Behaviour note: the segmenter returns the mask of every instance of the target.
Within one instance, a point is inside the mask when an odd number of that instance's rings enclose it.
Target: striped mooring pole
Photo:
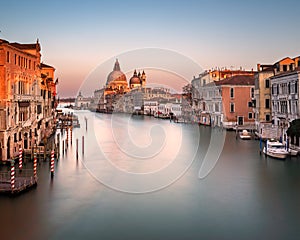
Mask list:
[[[22,148],[19,148],[19,170],[21,171],[23,166],[22,161],[22,155],[23,151]]]
[[[72,126],[70,129],[70,143],[72,146]]]
[[[11,163],[11,191],[13,192],[15,189],[15,171],[14,160],[12,160]]]
[[[36,181],[37,175],[37,154],[38,153],[34,152],[34,156],[33,169],[34,177]]]
[[[51,153],[51,164],[50,162],[51,166],[50,169],[51,173],[51,177],[55,176],[54,175],[54,150],[52,150]]]

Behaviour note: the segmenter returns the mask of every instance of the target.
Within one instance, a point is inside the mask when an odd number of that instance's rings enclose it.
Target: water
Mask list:
[[[199,170],[210,145],[211,128],[171,123],[167,120],[148,118],[104,115],[85,112],[78,112],[82,128],[73,130],[73,144],[57,163],[53,180],[50,179],[49,162],[41,162],[38,168],[39,180],[37,188],[14,198],[0,196],[0,213],[1,239],[271,239],[297,239],[299,233],[300,211],[300,173],[300,160],[294,157],[284,162],[258,155],[259,142],[236,140],[234,132],[227,132],[225,144],[217,164],[206,178],[198,179]],[[81,136],[85,136],[85,155],[81,154]],[[79,138],[79,160],[76,162],[76,138]],[[88,132],[85,131],[84,116],[88,117]],[[32,167],[27,163],[26,168]]]

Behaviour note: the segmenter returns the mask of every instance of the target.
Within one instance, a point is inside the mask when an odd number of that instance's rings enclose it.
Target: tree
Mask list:
[[[297,136],[295,137],[300,137],[300,119],[297,119],[293,120],[290,124],[290,126],[287,131],[287,135],[291,137]]]
[[[192,94],[193,88],[192,84],[188,84],[184,86],[182,90],[183,90],[183,94],[182,94],[184,98],[189,104],[191,107],[192,103]]]

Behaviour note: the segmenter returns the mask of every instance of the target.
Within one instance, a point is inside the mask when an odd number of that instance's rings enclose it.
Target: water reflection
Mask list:
[[[109,116],[79,112],[80,118],[88,117],[88,132],[85,128],[73,129],[73,140],[80,139],[84,135],[86,139],[84,161],[80,148],[78,162],[74,153],[75,145],[69,146],[65,155],[56,163],[55,175],[51,183],[49,162],[40,162],[38,169],[39,182],[37,188],[16,198],[0,197],[0,209],[1,239],[122,239],[256,239],[269,238],[290,239],[297,235],[300,212],[299,201],[300,161],[293,158],[283,162],[260,156],[258,151],[259,143],[255,141],[247,141],[235,140],[235,132],[227,132],[225,144],[221,156],[212,172],[201,181],[198,177],[198,173],[208,149],[211,137],[211,128],[197,127],[200,134],[199,140],[195,132],[196,126],[182,125],[181,130],[184,143],[178,150],[180,160],[176,159],[176,165],[168,169],[173,173],[183,168],[190,149],[196,150],[194,161],[184,174],[168,187],[158,191],[138,195],[115,191],[100,182],[86,166],[104,175],[103,179],[118,183],[122,180],[135,186],[152,186],[156,183],[155,179],[147,178],[137,183],[132,179],[126,179],[111,171],[112,165],[105,163],[104,154],[99,154],[99,149],[87,139],[96,139],[96,133],[91,121],[92,116],[105,123]],[[134,171],[149,170],[148,166],[140,167],[150,159],[134,160],[141,164],[135,169],[130,160],[125,158],[124,167]],[[154,124],[166,124],[165,128],[178,127],[162,120],[147,119],[141,120],[135,119],[135,127],[140,126],[142,132],[145,121],[154,121]],[[142,144],[150,143],[147,138]],[[122,166],[119,161],[116,166]],[[25,167],[31,167],[29,162]]]

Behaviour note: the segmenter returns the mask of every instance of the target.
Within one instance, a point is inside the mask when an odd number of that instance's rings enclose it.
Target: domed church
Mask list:
[[[126,75],[121,71],[119,61],[118,63],[118,59],[117,58],[112,72],[108,75],[106,83],[106,88],[110,89],[114,91],[121,92],[126,92],[130,89],[128,89],[128,85],[126,77]]]
[[[144,71],[143,70],[142,75],[139,71],[138,75],[135,69],[133,76],[130,79],[129,85],[131,90],[132,89],[138,87],[145,87],[146,83],[146,75]]]
[[[140,71],[138,74],[136,70],[135,69],[133,75],[130,79],[129,83],[129,87],[128,89],[128,84],[126,76],[121,70],[120,65],[118,59],[116,59],[116,61],[114,65],[113,71],[109,73],[108,78],[107,76],[106,87],[107,91],[112,91],[120,93],[125,93],[131,90],[132,89],[139,87],[145,87],[146,85],[146,75],[144,71],[143,71],[141,75]]]

